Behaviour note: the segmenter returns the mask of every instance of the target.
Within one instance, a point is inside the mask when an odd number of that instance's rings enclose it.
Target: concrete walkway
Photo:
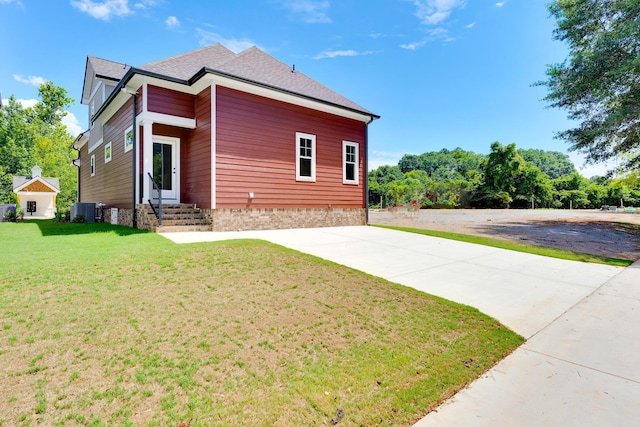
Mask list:
[[[419,422],[415,426],[621,426],[636,425],[640,417],[640,321],[640,262],[626,269],[615,267],[559,260],[373,227],[338,227],[332,228],[217,233],[213,232],[169,233],[163,235],[178,243],[212,241],[239,238],[262,239],[342,264],[435,295],[478,308],[528,339],[526,343],[471,385]]]

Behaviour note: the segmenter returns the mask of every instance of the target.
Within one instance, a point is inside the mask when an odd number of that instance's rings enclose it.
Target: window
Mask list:
[[[96,164],[95,159],[95,154],[93,154],[90,159],[90,175],[93,176],[95,175]]]
[[[105,163],[107,163],[111,161],[112,157],[112,144],[110,141],[109,143],[105,145],[104,158],[105,156]]]
[[[359,174],[358,169],[359,161],[358,144],[353,142],[343,141],[343,184],[359,184]]]
[[[316,136],[314,135],[302,133],[296,133],[296,181],[306,181],[315,182],[316,157],[315,148]]]
[[[124,136],[124,152],[128,152],[129,151],[133,148],[134,140],[134,134],[132,126],[125,131]]]

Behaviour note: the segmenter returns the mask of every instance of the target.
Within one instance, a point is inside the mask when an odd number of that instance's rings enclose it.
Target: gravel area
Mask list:
[[[610,257],[634,260],[640,259],[640,213],[614,212],[606,212],[595,210],[455,210],[415,210],[400,208],[387,210],[371,210],[369,214],[370,224],[391,225],[445,231],[511,240]]]

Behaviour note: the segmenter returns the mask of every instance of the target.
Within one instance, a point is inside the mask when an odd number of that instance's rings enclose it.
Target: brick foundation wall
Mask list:
[[[154,231],[155,229],[155,223],[153,223],[154,218],[149,218],[147,212],[145,205],[138,205],[136,210],[137,222],[137,228],[145,230]],[[131,209],[126,209],[118,208],[118,221],[117,225],[132,227],[132,214]],[[104,213],[104,223],[111,223],[111,208],[105,208]]]
[[[226,209],[202,210],[211,220],[213,231],[233,231],[302,228],[365,225],[365,209],[351,208],[306,209],[302,208],[257,208],[253,209]]]

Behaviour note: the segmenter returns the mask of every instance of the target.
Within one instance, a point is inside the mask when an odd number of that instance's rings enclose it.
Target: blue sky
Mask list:
[[[370,126],[370,167],[396,163],[403,154],[460,148],[486,154],[493,140],[506,144],[515,142],[519,148],[535,148],[567,152],[567,144],[553,138],[555,132],[571,127],[563,111],[545,108],[545,88],[531,85],[545,78],[546,65],[562,61],[567,55],[566,46],[552,39],[553,23],[542,0],[380,0],[358,1],[316,0],[195,1],[187,0],[0,0],[0,92],[5,99],[12,94],[23,101],[37,98],[37,84],[48,79],[65,88],[76,101],[67,120],[73,133],[87,127],[87,108],[79,103],[87,54],[137,66],[219,42],[236,53],[254,45],[383,117]],[[585,177],[604,172],[604,164],[580,170]],[[578,168],[583,164],[580,156],[571,154]]]

